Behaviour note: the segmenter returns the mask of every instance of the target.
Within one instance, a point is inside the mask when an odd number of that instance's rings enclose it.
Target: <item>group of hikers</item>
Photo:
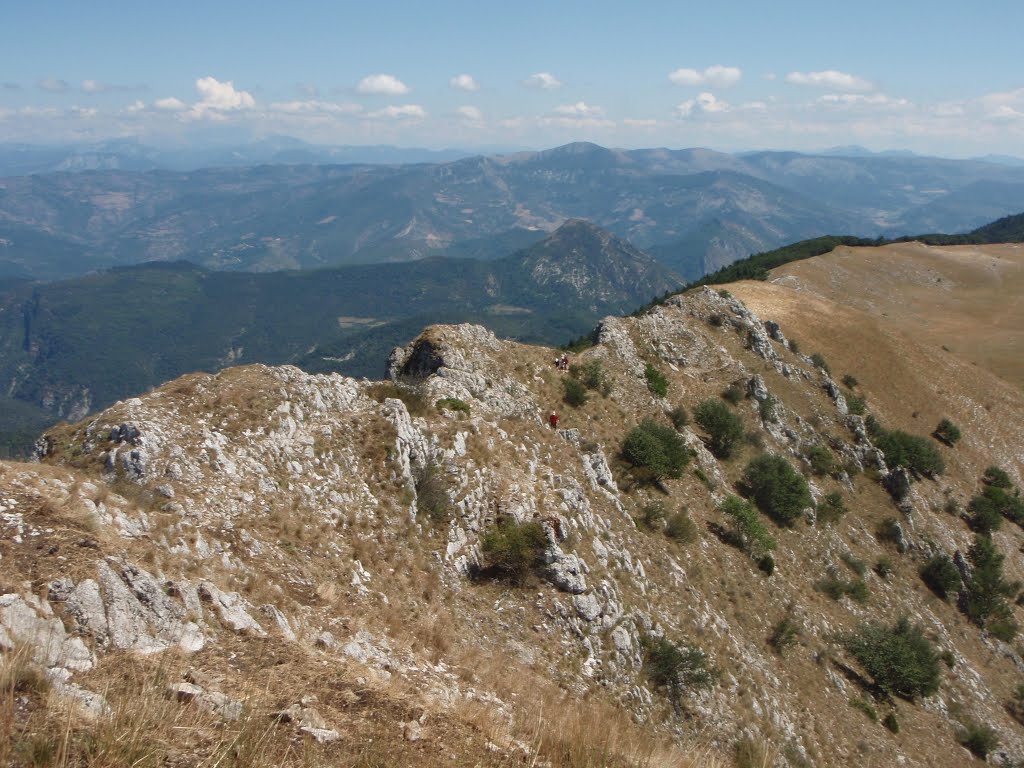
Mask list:
[[[567,353],[564,353],[553,361],[557,369],[561,372],[567,372],[569,369],[569,359]],[[548,423],[551,428],[557,430],[559,422],[559,417],[556,411],[552,410],[548,417]]]

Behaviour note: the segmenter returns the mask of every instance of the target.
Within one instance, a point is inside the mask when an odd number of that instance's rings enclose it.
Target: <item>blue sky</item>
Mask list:
[[[237,141],[284,133],[319,144],[387,143],[427,147],[548,147],[574,140],[590,140],[609,146],[705,146],[726,151],[771,148],[807,151],[845,144],[955,156],[1001,153],[1024,156],[1024,56],[1018,35],[1024,26],[1024,3],[1001,0],[852,2],[611,3],[602,0],[499,3],[436,0],[414,3],[272,2],[68,2],[7,3],[0,36],[0,141],[46,142],[135,137],[146,143]]]

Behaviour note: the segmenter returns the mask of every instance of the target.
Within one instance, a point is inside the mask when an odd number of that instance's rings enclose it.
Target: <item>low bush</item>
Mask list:
[[[822,476],[830,475],[836,472],[838,467],[831,449],[820,443],[816,443],[806,450],[805,456],[812,471],[815,475]]]
[[[446,410],[464,413],[468,415],[471,411],[470,405],[464,401],[458,398],[442,398],[436,401],[435,406],[438,410]]]
[[[684,694],[688,691],[708,688],[713,684],[715,677],[714,673],[708,666],[706,654],[699,648],[685,643],[677,644],[663,637],[659,638],[647,637],[643,642],[645,655],[644,662],[644,669],[649,679],[659,688],[663,688],[674,705],[679,706]]]
[[[507,582],[516,586],[528,586],[535,582],[537,575],[544,567],[544,553],[547,547],[547,536],[542,524],[536,520],[518,524],[511,517],[501,517],[484,536],[481,543],[483,562],[479,572],[480,576]]]
[[[802,514],[804,509],[814,504],[806,480],[782,456],[762,454],[749,462],[744,472],[741,485],[760,510],[771,517],[779,526],[792,527]]]
[[[727,402],[734,406],[738,405],[745,397],[745,393],[742,387],[734,383],[722,391],[721,396]]]
[[[755,558],[760,557],[775,549],[776,543],[756,511],[749,502],[735,495],[730,495],[720,504],[719,509],[729,520],[727,531],[731,542],[748,554]]]
[[[851,390],[857,387],[859,383],[857,379],[851,374],[845,374],[841,380],[844,386]]]
[[[588,400],[588,394],[587,389],[583,383],[576,379],[571,377],[567,377],[563,379],[563,401],[570,406],[576,408],[584,406]]]
[[[866,603],[869,597],[869,590],[863,579],[848,580],[841,577],[834,567],[829,567],[826,572],[826,576],[815,583],[815,588],[836,601],[840,600],[844,597],[848,597],[858,603]]]
[[[646,419],[627,434],[622,447],[622,457],[634,467],[634,472],[643,478],[647,478],[657,481],[667,477],[678,478],[689,460],[690,452],[681,436],[671,427],[660,424],[650,419]]]
[[[680,431],[690,424],[690,417],[686,408],[681,405],[677,405],[668,414],[670,420],[675,428]]]
[[[958,742],[969,750],[974,756],[981,760],[986,760],[989,753],[994,751],[999,745],[999,739],[996,731],[986,724],[970,721],[965,721],[957,735]]]
[[[938,424],[932,434],[932,436],[949,447],[953,447],[962,437],[961,431],[956,424],[947,418],[943,418]]]
[[[816,510],[816,518],[818,522],[830,524],[838,521],[848,510],[840,492],[838,491],[829,491],[818,504]]]
[[[368,386],[365,391],[368,396],[379,403],[384,403],[388,399],[398,399],[402,401],[411,416],[426,416],[430,411],[430,401],[414,388],[408,385],[404,385],[391,381],[381,381]]]
[[[874,566],[875,573],[881,578],[886,579],[894,572],[894,563],[889,557],[883,556],[877,559]]]
[[[905,616],[891,626],[868,624],[861,626],[857,631],[842,638],[842,645],[872,678],[875,685],[886,694],[899,696],[912,701],[919,697],[928,697],[938,690],[940,679],[939,657],[919,626],[912,625]]]
[[[694,412],[694,420],[709,436],[707,443],[710,451],[718,458],[729,458],[744,435],[744,426],[741,418],[733,412],[720,400],[710,399],[699,403]]]
[[[865,714],[872,722],[878,722],[878,714],[876,709],[872,703],[867,699],[859,697],[849,699],[849,705],[854,708],[859,710]]]
[[[867,571],[867,567],[865,563],[850,552],[849,551],[841,553],[840,558],[844,564],[860,577],[866,576]]]
[[[605,374],[601,360],[594,358],[582,364],[572,364],[569,368],[570,378],[577,380],[590,390],[598,391],[607,396],[611,390],[610,382]]]
[[[885,429],[876,419],[869,417],[865,423],[876,446],[883,452],[887,464],[892,468],[899,466],[905,467],[916,475],[933,476],[941,474],[945,471],[944,459],[934,444],[924,438],[901,431]]]
[[[983,494],[972,498],[968,505],[968,509],[971,513],[968,519],[968,524],[973,532],[989,535],[1000,528],[1003,518],[1002,514],[994,501]],[[993,489],[1004,493],[1001,489]]]
[[[683,544],[688,544],[697,540],[698,536],[698,529],[696,524],[691,518],[688,512],[684,510],[680,511],[668,517],[665,522],[664,533],[668,538]]]
[[[665,504],[659,501],[655,501],[642,506],[637,522],[640,526],[651,531],[661,531],[664,526],[666,515]]]
[[[996,476],[997,483],[989,483],[984,480],[988,476],[987,472],[983,479],[983,486],[982,493],[973,497],[967,506],[972,513],[972,521],[974,516],[991,519],[997,518],[996,524],[992,529],[998,528],[998,518],[1004,517],[1019,525],[1024,526],[1024,501],[1021,497],[1020,490],[1014,487],[1004,472],[1004,478]],[[985,532],[976,528],[980,532]]]
[[[772,633],[768,639],[768,643],[776,654],[783,657],[789,649],[797,643],[801,631],[799,625],[795,620],[792,615],[788,613],[774,625]]]
[[[831,374],[831,370],[825,359],[821,354],[816,352],[811,355],[810,358],[813,365],[825,371],[826,374]]]
[[[668,381],[664,374],[651,363],[646,363],[644,374],[648,389],[654,394],[659,397],[666,397],[668,389]]]
[[[776,423],[778,420],[778,414],[777,401],[770,393],[765,399],[760,401],[758,405],[759,416],[764,423]]]
[[[865,397],[850,391],[845,394],[845,398],[849,413],[853,415],[863,416],[867,408],[867,402]]]
[[[433,461],[428,461],[420,470],[414,473],[417,508],[418,513],[425,514],[432,522],[439,523],[447,521],[451,515],[451,502],[449,496],[448,482],[444,476],[442,466]]]
[[[1008,490],[1013,487],[1012,481],[1007,473],[1002,469],[994,465],[986,468],[982,480],[984,485]]]
[[[900,727],[895,712],[890,712],[883,718],[882,723],[891,733],[895,734],[899,733]]]
[[[972,567],[969,581],[964,584],[965,594],[960,606],[970,620],[978,626],[995,631],[1001,639],[1012,639],[1017,630],[1008,599],[1014,597],[1020,589],[1020,584],[1006,581],[1002,569],[1004,557],[998,550],[990,537],[977,533],[968,554]]]
[[[946,554],[936,554],[931,557],[920,570],[920,576],[929,589],[939,597],[944,600],[958,592],[962,583],[960,573],[951,559]]]

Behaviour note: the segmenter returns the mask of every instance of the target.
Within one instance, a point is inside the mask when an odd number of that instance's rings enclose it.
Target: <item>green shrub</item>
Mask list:
[[[962,437],[961,430],[952,421],[947,418],[943,418],[938,424],[936,428],[932,434],[936,439],[950,447],[954,446]]]
[[[666,477],[679,478],[690,457],[690,452],[681,436],[671,427],[659,424],[651,419],[646,419],[628,433],[623,443],[622,450],[622,457],[630,463],[639,474],[654,480],[660,480]]]
[[[969,750],[978,759],[985,760],[990,752],[994,751],[999,745],[998,733],[988,725],[972,721],[966,721],[957,735],[959,743]]]
[[[851,390],[857,387],[859,383],[857,379],[851,374],[845,374],[842,378],[842,382],[844,386]]]
[[[757,561],[757,566],[759,570],[767,576],[771,576],[774,572],[776,566],[773,556],[770,554],[763,554]]]
[[[879,577],[884,579],[889,577],[894,572],[894,563],[889,557],[883,556],[877,559],[875,563],[874,570]]]
[[[1012,488],[1013,484],[1008,474],[1002,469],[993,465],[985,469],[982,480],[985,485],[1008,490]]]
[[[694,412],[694,421],[709,435],[708,444],[709,449],[717,458],[727,458],[732,455],[737,445],[744,435],[744,428],[742,419],[719,400],[709,399],[699,403]]]
[[[567,377],[563,379],[563,401],[572,407],[582,407],[588,400],[588,395],[587,390],[583,383],[576,379],[571,377]]]
[[[692,520],[687,511],[682,510],[666,518],[664,533],[668,538],[684,544],[688,544],[697,540],[698,536],[698,529],[696,523]]]
[[[845,397],[849,413],[853,415],[863,416],[866,411],[867,405],[866,398],[851,391],[846,393]]]
[[[663,637],[659,638],[647,637],[643,642],[645,654],[644,669],[648,677],[656,687],[665,689],[670,700],[678,707],[685,692],[708,688],[714,683],[714,672],[708,667],[706,654],[697,647],[685,643],[677,644]]]
[[[720,504],[719,509],[729,520],[728,534],[732,543],[753,557],[759,557],[775,549],[776,543],[750,503],[735,495],[730,495]]]
[[[723,326],[725,322],[725,318],[722,314],[718,313],[713,313],[709,315],[708,320],[709,324],[714,327],[719,328]]]
[[[866,564],[851,553],[847,551],[842,553],[840,557],[844,564],[860,577],[866,576],[867,568]]]
[[[847,596],[858,603],[866,603],[869,597],[869,590],[863,579],[848,580],[841,578],[835,568],[830,566],[826,571],[827,575],[814,584],[816,589],[837,601]]]
[[[985,484],[981,494],[973,497],[969,503],[968,507],[974,515],[999,518],[1004,517],[1019,525],[1024,526],[1024,501],[1021,497],[1019,489],[1014,488],[1012,494],[1009,489],[997,485]],[[997,522],[993,529],[999,527]]]
[[[778,421],[777,405],[777,401],[770,393],[765,399],[760,401],[758,405],[759,416],[763,422],[770,423],[774,423]]]
[[[831,475],[837,471],[837,464],[831,450],[820,442],[808,448],[806,452],[806,457],[812,471],[815,475],[822,476]]]
[[[968,508],[971,513],[968,522],[971,529],[977,533],[988,535],[1000,528],[1003,518],[995,502],[986,496],[982,495],[973,497],[969,503]],[[994,489],[1001,492],[1001,489]]]
[[[831,370],[825,359],[821,354],[816,352],[810,356],[811,361],[814,366],[823,370],[828,374],[831,375]]]
[[[906,551],[906,544],[903,533],[902,527],[896,518],[889,517],[882,521],[878,526],[876,532],[876,536],[882,543],[891,543],[896,545],[897,551],[902,554]]]
[[[604,372],[602,360],[594,358],[582,364],[572,364],[569,368],[570,378],[577,380],[590,390],[598,391],[607,396],[610,392],[610,384]]]
[[[960,573],[950,558],[944,554],[936,554],[931,557],[920,570],[920,575],[925,584],[939,597],[944,600],[959,591],[962,583]]]
[[[742,480],[742,485],[759,509],[781,526],[790,527],[800,518],[805,508],[812,506],[813,501],[806,481],[782,456],[763,454],[748,462]]]
[[[545,565],[544,556],[547,546],[547,535],[542,524],[536,520],[518,524],[511,517],[500,517],[494,527],[484,535],[481,544],[483,562],[479,572],[481,576],[504,581],[517,586],[528,586],[534,582],[538,573]]]
[[[799,353],[800,349],[798,342],[795,339],[792,338],[788,339],[789,349],[794,353]]]
[[[997,549],[991,538],[977,533],[968,554],[972,567],[970,580],[965,584],[965,595],[961,605],[962,609],[969,619],[979,627],[990,628],[995,623],[998,633],[1012,637],[1016,630],[1008,600],[1018,592],[1020,585],[1005,580],[1002,570],[1004,557]]]
[[[821,502],[817,505],[816,512],[816,518],[818,522],[829,524],[833,523],[839,520],[848,510],[839,491],[830,491],[823,497]]]
[[[859,710],[865,714],[872,722],[878,722],[878,714],[876,709],[870,701],[864,698],[858,697],[849,699],[849,705],[854,708]]]
[[[664,526],[666,515],[665,504],[659,501],[655,501],[645,505],[641,510],[638,522],[641,526],[651,531],[660,531]]]
[[[938,690],[940,679],[939,658],[932,645],[924,635],[920,627],[912,625],[905,616],[890,627],[877,624],[862,625],[856,632],[842,638],[842,644],[872,678],[876,686],[888,695],[896,695],[910,700],[931,695]]]
[[[417,512],[426,514],[430,520],[436,523],[447,521],[451,515],[451,503],[449,497],[448,483],[439,464],[433,461],[429,461],[414,475],[416,494]]]
[[[469,414],[471,411],[470,405],[461,399],[455,398],[442,398],[436,401],[435,406],[439,410],[447,410]]]
[[[675,428],[680,431],[690,423],[689,413],[685,407],[681,405],[676,405],[669,413],[669,418]]]
[[[774,625],[772,633],[768,639],[768,643],[776,654],[783,657],[789,649],[798,642],[798,639],[801,632],[799,625],[795,620],[791,614],[788,613]]]
[[[368,386],[365,391],[368,396],[379,403],[384,403],[388,399],[398,399],[402,401],[411,416],[426,416],[430,410],[429,400],[412,387],[391,381],[381,381]]]
[[[903,466],[917,475],[932,476],[942,474],[945,469],[944,461],[936,446],[924,438],[898,430],[888,430],[882,427],[875,418],[869,417],[866,423],[876,446],[884,453],[886,462],[892,468]]]
[[[733,406],[737,405],[745,398],[745,391],[738,385],[733,383],[721,392],[721,397]]]
[[[899,733],[900,729],[898,721],[895,712],[890,712],[883,718],[882,723],[887,729],[894,734]]]
[[[668,390],[668,381],[662,372],[651,363],[646,363],[644,374],[649,391],[659,397],[665,397]]]

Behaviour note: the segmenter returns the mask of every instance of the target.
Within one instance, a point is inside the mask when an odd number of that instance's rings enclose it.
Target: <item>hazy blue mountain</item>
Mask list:
[[[430,258],[409,262],[350,266],[299,272],[254,273],[213,271],[185,262],[160,262],[117,268],[70,280],[46,283],[0,278],[0,390],[26,406],[15,411],[0,405],[20,426],[45,411],[53,418],[72,418],[190,371],[215,370],[229,364],[298,362],[313,370],[333,370],[353,375],[378,375],[390,349],[407,341],[428,323],[470,321],[485,324],[505,336],[557,345],[590,330],[601,315],[620,314],[682,285],[682,278],[626,242],[588,222],[571,220],[541,242],[497,260]],[[0,434],[14,430],[0,412]]]
[[[91,170],[0,179],[0,273],[53,279],[122,264],[185,259],[216,270],[266,271],[414,260],[440,255],[493,259],[541,238],[571,218],[584,218],[655,254],[675,270],[691,277],[735,259],[797,240],[840,232],[868,238],[917,231],[965,231],[1024,207],[1024,168],[987,162],[884,155],[832,156],[763,151],[734,156],[705,149],[616,150],[582,142],[538,152],[469,157],[441,163],[251,165],[252,156],[238,155],[238,166],[179,171]],[[260,151],[300,159],[321,149],[284,139],[267,139]]]

